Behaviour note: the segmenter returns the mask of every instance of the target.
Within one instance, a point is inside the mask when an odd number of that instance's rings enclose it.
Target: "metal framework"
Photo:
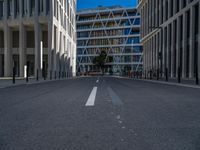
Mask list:
[[[138,71],[142,70],[142,47],[140,43],[140,34],[139,30],[140,26],[140,16],[136,9],[137,8],[125,8],[117,6],[115,7],[99,7],[94,9],[78,11],[77,16],[77,59],[77,64],[80,72],[89,72],[97,71],[97,69],[92,62],[95,56],[98,56],[101,51],[107,51],[106,66],[106,72],[111,72],[115,74],[119,73],[120,74],[125,73],[131,71]]]

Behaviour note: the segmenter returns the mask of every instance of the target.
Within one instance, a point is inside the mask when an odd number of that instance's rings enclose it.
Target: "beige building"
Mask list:
[[[12,76],[13,69],[11,68],[15,67],[16,73],[17,76],[24,77],[27,64],[30,71],[28,71],[30,76],[36,76],[37,72],[41,77],[42,73],[42,70],[44,70],[46,75],[53,77],[66,73],[75,75],[76,69],[76,37],[75,33],[76,29],[75,21],[76,11],[76,0],[0,0],[0,76],[3,76],[7,77]]]
[[[178,77],[179,72],[181,77],[185,79],[188,78],[192,79],[200,75],[200,8],[200,0],[139,0],[138,8],[141,14],[141,41],[143,45],[144,51],[144,73],[149,73],[151,72],[158,75],[158,71],[162,76],[170,75],[168,76],[172,78]]]

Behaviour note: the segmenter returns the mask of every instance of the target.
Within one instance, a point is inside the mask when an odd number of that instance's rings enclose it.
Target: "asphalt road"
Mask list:
[[[106,77],[92,77],[90,78],[81,78],[30,85],[0,89],[0,150],[200,150],[200,90],[191,88],[138,81],[125,79]]]

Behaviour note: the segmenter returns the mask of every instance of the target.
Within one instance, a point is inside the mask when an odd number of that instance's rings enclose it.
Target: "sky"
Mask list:
[[[137,0],[77,0],[77,8],[78,10],[83,9],[90,8],[94,8],[100,5],[105,6],[122,5],[120,6],[129,7],[136,6],[137,2]]]

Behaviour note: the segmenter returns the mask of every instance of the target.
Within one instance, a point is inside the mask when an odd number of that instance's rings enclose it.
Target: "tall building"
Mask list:
[[[12,75],[13,67],[15,67],[16,73],[17,76],[24,77],[26,70],[25,68],[28,67],[28,71],[30,76],[36,76],[37,73],[41,76],[43,69],[47,75],[52,77],[62,75],[66,73],[71,74],[75,74],[76,70],[76,33],[75,35],[76,27],[75,23],[76,13],[76,0],[0,0],[0,76],[8,77]]]
[[[183,78],[194,78],[200,75],[200,8],[200,0],[139,0],[138,8],[141,14],[141,41],[143,45],[144,51],[144,72],[148,73],[152,72],[158,75],[166,76],[167,75],[172,78],[178,77],[179,75]]]
[[[131,71],[142,71],[142,47],[140,43],[140,16],[136,8],[124,8],[119,6],[105,7],[100,6],[93,9],[89,9],[81,10],[77,12],[77,61],[78,71],[83,72],[81,73],[98,71],[98,67],[93,64],[93,59],[101,53],[101,51],[105,51],[107,54],[105,72],[109,73],[120,74],[125,73]]]

